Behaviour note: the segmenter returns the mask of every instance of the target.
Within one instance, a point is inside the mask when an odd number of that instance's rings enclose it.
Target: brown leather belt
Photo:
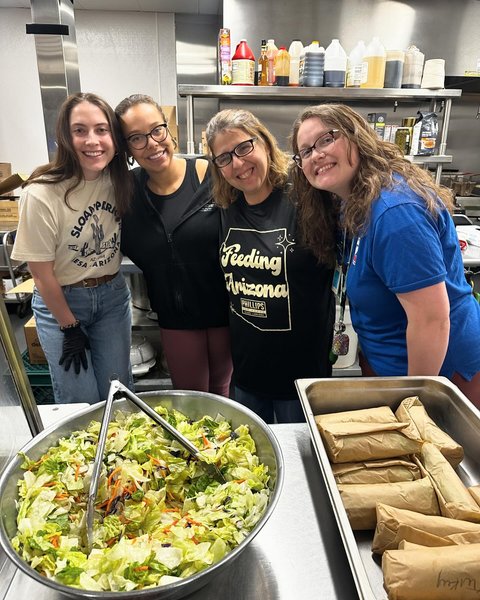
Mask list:
[[[118,272],[117,273],[109,275],[102,276],[97,278],[88,278],[72,284],[69,284],[69,287],[78,288],[94,288],[99,286],[113,279],[117,276]]]

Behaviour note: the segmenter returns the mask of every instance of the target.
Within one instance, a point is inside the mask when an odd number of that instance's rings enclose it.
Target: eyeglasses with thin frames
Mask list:
[[[305,148],[301,150],[296,154],[292,157],[294,161],[299,168],[302,168],[303,161],[311,160],[311,158],[315,149],[318,153],[322,151],[330,145],[334,144],[341,130],[333,129],[323,134],[316,140],[312,146]]]
[[[166,139],[168,131],[166,122],[154,127],[151,131],[145,134],[141,133],[135,133],[131,135],[126,138],[127,143],[133,148],[137,150],[141,150],[145,148],[148,144],[148,138],[151,137],[151,139],[158,143],[163,141]]]
[[[251,153],[254,149],[254,143],[257,139],[257,137],[253,137],[253,138],[243,141],[236,145],[234,149],[229,152],[225,152],[217,156],[212,157],[212,162],[219,168],[223,168],[229,165],[232,161],[234,155],[240,158],[244,157]]]

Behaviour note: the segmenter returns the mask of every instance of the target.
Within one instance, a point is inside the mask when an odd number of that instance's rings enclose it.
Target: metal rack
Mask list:
[[[0,275],[3,276],[7,275],[12,281],[15,287],[17,277],[26,271],[26,263],[21,261],[14,261],[10,256],[12,249],[14,240],[14,236],[16,232],[16,227],[13,223],[9,228],[4,226],[4,230],[0,230],[0,234],[2,242],[2,250],[0,254]],[[13,298],[8,298],[6,291],[4,298],[5,303],[17,303],[17,314],[21,319],[28,313],[29,303],[32,294],[28,293],[15,293]]]
[[[262,101],[304,102],[310,104],[325,101],[337,101],[347,103],[366,101],[371,102],[381,102],[392,100],[396,109],[399,102],[408,101],[430,100],[430,111],[438,111],[438,102],[441,101],[443,112],[439,137],[438,154],[433,156],[412,156],[407,158],[417,164],[430,165],[436,165],[435,181],[439,184],[443,165],[452,162],[452,156],[446,154],[447,140],[451,109],[452,99],[461,96],[463,90],[457,89],[442,89],[438,90],[420,89],[368,89],[346,88],[304,87],[284,87],[268,86],[264,87],[185,84],[179,84],[178,89],[179,97],[185,97],[187,101],[187,153],[195,154],[194,108],[194,99],[199,98],[215,98],[219,100]]]

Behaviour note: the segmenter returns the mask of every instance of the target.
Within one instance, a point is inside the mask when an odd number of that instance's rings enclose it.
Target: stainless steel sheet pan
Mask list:
[[[467,486],[480,483],[480,413],[458,389],[448,379],[441,377],[392,377],[388,378],[360,378],[300,379],[295,382],[305,414],[313,445],[326,486],[358,592],[361,600],[387,600],[387,595],[383,587],[383,579],[380,558],[371,553],[373,531],[353,532],[335,482],[328,457],[314,419],[314,415],[388,405],[395,411],[403,399],[414,395],[418,396],[433,420],[463,446],[466,456],[456,471]]]

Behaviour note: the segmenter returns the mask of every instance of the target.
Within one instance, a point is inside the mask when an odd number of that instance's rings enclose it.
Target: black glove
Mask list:
[[[91,348],[88,337],[81,328],[79,322],[77,326],[63,329],[64,336],[63,347],[63,352],[58,365],[64,365],[65,372],[69,370],[73,361],[75,372],[78,376],[81,364],[86,371],[88,368],[88,362],[86,354],[86,350]]]

